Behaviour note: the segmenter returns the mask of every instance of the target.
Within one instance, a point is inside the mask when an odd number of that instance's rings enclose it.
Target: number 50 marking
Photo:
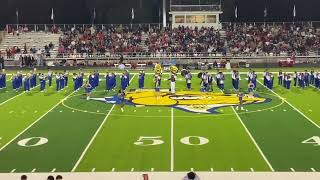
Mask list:
[[[162,139],[161,141],[162,136],[140,136],[139,139],[133,144],[140,146],[149,146],[160,145],[164,143],[165,143]],[[199,146],[204,145],[210,142],[209,141],[207,138],[206,138],[198,136],[186,136],[188,137],[181,138],[180,141],[182,144],[194,146]],[[198,140],[198,142],[196,143],[191,142],[190,143],[191,139]]]

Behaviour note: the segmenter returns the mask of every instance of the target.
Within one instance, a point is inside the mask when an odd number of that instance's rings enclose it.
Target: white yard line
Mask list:
[[[171,156],[170,156],[171,158],[170,169],[172,173],[174,170],[174,133],[173,135],[174,131],[174,123],[173,112],[173,108],[171,108]]]
[[[26,128],[16,136],[12,139],[6,144],[2,147],[0,148],[0,152],[4,149],[11,143],[15,140],[21,135],[33,126],[44,117],[55,108],[62,103],[62,102],[75,93],[75,91],[73,92],[60,101],[49,110],[40,117]]]
[[[104,119],[95,133],[86,147],[82,153],[80,157],[72,169],[71,172],[74,172],[79,165],[82,160],[84,157],[86,153],[92,144],[99,133],[106,122],[108,118],[113,110],[115,106],[115,104],[113,104],[113,105]],[[135,76],[136,75],[133,75],[129,82],[129,84],[131,83]]]
[[[261,155],[271,170],[274,171],[273,167],[272,166],[262,151],[259,146],[256,142],[254,138],[253,137],[250,132],[245,125],[237,112],[234,108],[235,107],[231,107],[233,111],[239,120],[245,130],[254,144]]]
[[[22,92],[18,94],[19,95],[14,96],[11,98],[1,103],[0,102],[0,106],[1,106],[6,103],[22,95],[26,93],[25,91]],[[32,89],[30,89],[31,91],[30,92],[34,89],[35,89],[40,86],[40,84],[36,86]]]
[[[268,88],[267,89],[270,91],[278,97],[285,102],[290,106],[304,117],[310,122],[318,128],[320,128],[320,126],[308,117],[302,112],[294,106],[284,98],[282,97],[274,91]],[[266,88],[259,80],[257,80],[257,82]]]
[[[26,93],[25,92],[24,90],[22,93],[21,91],[21,93],[17,95],[12,97],[13,98],[8,99],[5,101],[1,103],[0,102],[0,106],[1,106],[6,103]]]
[[[233,106],[231,107],[236,116],[249,136],[252,141],[256,147],[260,154],[263,158],[267,164],[269,168],[273,171],[274,171],[274,170],[272,166],[262,151],[258,145],[250,132],[245,125],[237,112],[234,108]],[[222,93],[224,92],[220,90]]]
[[[106,116],[103,121],[100,125],[99,127],[92,138],[91,139],[90,141],[83,152],[82,153],[80,157],[76,163],[71,171],[72,172],[74,172],[79,165],[82,160],[84,157],[89,148],[102,128],[105,123],[110,115],[115,106],[115,104],[114,104]]]

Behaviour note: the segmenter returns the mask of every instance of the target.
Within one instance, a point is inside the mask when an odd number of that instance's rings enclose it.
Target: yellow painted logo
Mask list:
[[[154,90],[133,90],[135,91],[128,92],[125,97],[126,100],[134,105],[139,106],[169,106],[187,111],[199,113],[215,113],[215,109],[221,107],[239,105],[239,97],[235,94],[229,94],[209,92],[206,93],[193,91],[182,91],[175,93],[177,94],[172,94],[168,91],[163,90],[159,92],[155,92]],[[243,95],[243,105],[266,102],[267,98],[255,97],[248,95]]]
[[[137,107],[146,106],[164,106],[171,107],[179,109],[190,112],[199,113],[217,113],[215,110],[218,108],[229,106],[235,106],[239,104],[239,98],[237,94],[229,94],[209,92],[185,91],[180,91],[175,94],[171,94],[168,90],[163,90],[163,89],[159,92],[157,92],[152,89],[146,89],[144,90],[132,90],[126,93],[124,100],[119,100],[118,96],[107,97],[103,98],[89,98],[92,100],[103,101],[110,104],[123,104],[132,105]],[[263,103],[268,101],[268,99],[260,97],[256,97],[249,95],[244,95],[242,99],[243,99],[243,105]]]

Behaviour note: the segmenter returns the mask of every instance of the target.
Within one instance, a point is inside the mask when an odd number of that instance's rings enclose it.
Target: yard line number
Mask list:
[[[303,141],[301,142],[304,144],[313,144],[315,146],[320,146],[320,137],[318,136],[314,136],[310,138]]]
[[[151,146],[160,145],[166,142],[160,138],[162,138],[162,136],[140,136],[137,141],[134,142],[135,145],[140,146]],[[194,136],[188,136],[180,139],[180,141],[182,144],[194,146],[199,146],[204,145],[208,143],[209,143],[209,139],[205,138],[206,137]]]
[[[30,137],[32,138],[28,138],[21,140],[17,143],[19,146],[26,147],[31,147],[40,146],[45,144],[48,143],[48,139],[43,137]]]

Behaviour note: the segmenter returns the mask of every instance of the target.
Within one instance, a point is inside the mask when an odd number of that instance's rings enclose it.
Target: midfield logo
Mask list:
[[[156,92],[151,89],[146,89],[144,90],[131,90],[128,92],[126,94],[124,102],[119,100],[118,96],[107,97],[103,98],[91,98],[91,100],[101,101],[105,102],[109,104],[116,104],[125,103],[126,105],[130,105],[138,107],[145,106],[165,106],[183,110],[188,112],[209,114],[210,113],[216,114],[218,108],[229,106],[234,106],[239,104],[239,100],[237,94],[229,94],[209,92],[206,93],[194,91],[184,91],[176,92],[176,94],[172,94],[167,90],[161,90],[160,92]],[[252,97],[248,95],[243,96],[243,105],[263,103],[267,102],[269,99],[258,97]]]

